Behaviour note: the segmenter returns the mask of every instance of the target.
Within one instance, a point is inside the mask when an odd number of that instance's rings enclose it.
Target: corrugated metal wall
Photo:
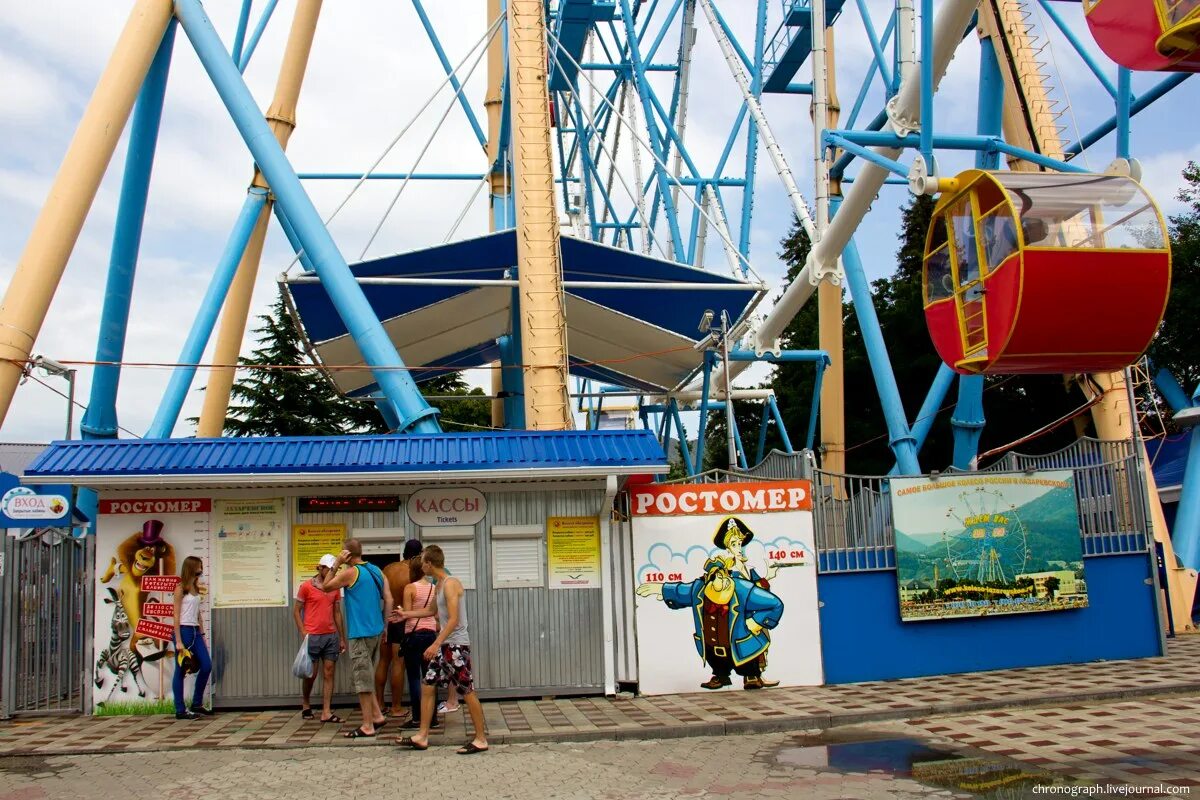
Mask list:
[[[476,589],[466,591],[477,687],[485,696],[604,691],[602,590],[550,590],[546,588],[491,589],[491,525],[542,525],[551,516],[601,516],[602,524],[607,524],[607,512],[601,513],[604,491],[602,482],[578,482],[579,488],[556,488],[536,491],[484,491],[488,505],[486,518],[475,527]],[[229,705],[280,702],[296,697],[300,683],[290,675],[290,666],[300,642],[289,608],[217,609],[213,611],[215,676],[218,703]],[[319,523],[345,523],[348,530],[371,528],[401,528],[407,538],[419,538],[419,530],[408,518],[402,502],[400,512],[298,514],[294,497],[289,502],[290,524]],[[337,694],[351,693],[349,661],[339,662]],[[288,576],[293,587],[296,576]]]

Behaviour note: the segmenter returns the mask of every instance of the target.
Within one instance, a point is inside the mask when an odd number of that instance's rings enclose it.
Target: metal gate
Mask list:
[[[24,532],[18,538],[11,529],[0,544],[0,719],[27,713],[81,713],[87,693],[88,669],[91,656],[92,597],[90,576],[94,574],[94,538],[72,538],[69,529],[45,528]]]

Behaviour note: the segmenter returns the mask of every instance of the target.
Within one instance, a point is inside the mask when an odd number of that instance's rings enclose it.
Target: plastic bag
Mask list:
[[[292,669],[292,673],[295,677],[304,679],[311,678],[313,674],[313,663],[308,651],[308,636],[306,635],[293,662]]]

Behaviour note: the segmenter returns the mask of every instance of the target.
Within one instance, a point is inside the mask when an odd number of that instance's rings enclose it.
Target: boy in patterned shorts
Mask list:
[[[426,608],[400,612],[405,618],[415,618],[436,615],[440,624],[437,637],[424,653],[426,667],[423,679],[421,725],[419,732],[411,737],[399,738],[396,743],[419,750],[427,750],[430,725],[433,718],[437,687],[454,683],[461,699],[466,705],[473,725],[474,737],[456,752],[462,756],[485,752],[488,748],[482,707],[475,691],[471,658],[466,602],[461,581],[447,573],[444,567],[444,554],[440,547],[432,544],[423,551],[423,571],[434,578],[437,586],[432,603]]]

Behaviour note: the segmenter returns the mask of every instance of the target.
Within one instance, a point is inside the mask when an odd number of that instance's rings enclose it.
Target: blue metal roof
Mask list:
[[[429,474],[470,471],[484,477],[490,472],[511,472],[521,470],[563,470],[563,477],[581,468],[611,469],[613,474],[659,471],[667,464],[664,451],[652,433],[645,430],[616,431],[564,431],[548,432],[506,431],[425,435],[399,435],[193,439],[60,441],[52,443],[25,471],[25,479],[36,482],[72,479],[83,485],[96,478],[150,476],[210,476],[334,475],[347,473]]]

